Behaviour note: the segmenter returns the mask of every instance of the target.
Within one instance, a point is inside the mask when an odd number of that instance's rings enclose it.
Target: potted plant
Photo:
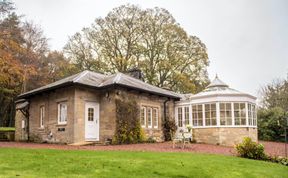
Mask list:
[[[191,125],[187,125],[186,127],[189,133],[190,132],[192,131],[192,126]]]

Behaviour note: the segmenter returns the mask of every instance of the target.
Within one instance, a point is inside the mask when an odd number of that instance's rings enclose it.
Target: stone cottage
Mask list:
[[[27,139],[39,142],[75,143],[87,141],[103,142],[113,137],[116,125],[116,112],[115,99],[120,96],[125,96],[129,98],[134,98],[141,109],[140,120],[141,126],[144,130],[147,138],[152,137],[159,141],[163,141],[162,120],[167,117],[174,118],[174,105],[175,101],[181,99],[176,93],[153,86],[131,76],[121,73],[117,73],[113,75],[105,75],[89,71],[83,71],[83,72],[66,78],[34,90],[24,93],[19,96],[20,101],[17,106],[18,110],[22,112],[17,112],[16,123],[16,140],[25,140]],[[29,117],[24,117],[23,112]]]
[[[159,141],[164,141],[162,125],[164,120],[168,118],[173,119],[178,127],[178,132],[186,131],[188,126],[192,126],[193,137],[196,142],[226,145],[230,146],[241,141],[243,137],[248,136],[257,142],[256,105],[256,98],[255,97],[230,88],[226,84],[216,77],[205,90],[195,95],[189,94],[179,94],[146,83],[141,80],[141,71],[134,71],[132,76],[122,73],[118,73],[111,75],[105,75],[89,71],[84,71],[80,73],[55,82],[37,89],[21,94],[17,104],[16,130],[15,137],[16,140],[30,140],[39,142],[74,143],[89,141],[98,142],[102,143],[112,138],[116,127],[116,109],[115,100],[121,96],[135,99],[139,108],[139,120],[147,138],[151,137]]]

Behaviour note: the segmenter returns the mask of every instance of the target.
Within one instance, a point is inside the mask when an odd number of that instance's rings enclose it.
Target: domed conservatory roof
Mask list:
[[[245,93],[243,93],[237,90],[230,88],[228,85],[218,78],[217,74],[215,78],[202,92],[190,96],[189,95],[189,99],[198,98],[214,96],[228,95],[229,96],[233,95],[240,96],[246,96],[251,97],[255,99],[256,97],[253,96]],[[188,98],[186,97],[187,98],[182,97],[183,100],[187,100]]]

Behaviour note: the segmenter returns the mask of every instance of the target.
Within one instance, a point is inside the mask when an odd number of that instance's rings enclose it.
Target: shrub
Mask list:
[[[239,156],[246,158],[253,159],[262,160],[267,158],[267,157],[264,152],[264,146],[255,142],[253,142],[251,138],[247,137],[245,137],[242,143],[236,145],[236,149]]]
[[[145,141],[148,143],[156,143],[156,139],[154,137],[150,137]]]
[[[115,100],[116,108],[116,127],[115,134],[112,141],[113,144],[123,144],[136,143],[143,142],[144,138],[144,133],[140,125],[139,116],[139,109],[136,101],[132,98],[133,99],[127,99],[123,98],[121,99],[117,99]]]
[[[170,120],[169,118],[166,118],[166,121],[165,119],[162,126],[163,128],[163,132],[165,140],[165,141],[169,141],[172,140],[171,136],[174,135],[177,129],[177,126],[174,119]]]
[[[273,156],[275,157],[271,156],[267,158],[268,161],[278,163],[283,165],[288,166],[288,158],[287,157]]]

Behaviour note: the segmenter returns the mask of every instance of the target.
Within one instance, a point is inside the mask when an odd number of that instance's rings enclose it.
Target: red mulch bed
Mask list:
[[[203,153],[214,154],[231,155],[235,155],[236,153],[233,147],[228,147],[215,145],[205,144],[198,144],[194,143],[187,146],[186,148],[182,149],[180,147],[172,148],[172,143],[170,142],[159,143],[143,144],[118,145],[111,145],[105,146],[101,145],[93,146],[74,146],[54,144],[40,144],[36,143],[16,142],[0,142],[0,148],[6,148],[10,147],[40,149],[38,148],[47,149],[73,150],[100,150],[107,151],[105,150],[126,151],[142,151],[165,152],[186,152]],[[274,155],[285,156],[285,150],[284,143],[270,142],[265,142],[261,141],[260,143],[264,144],[266,153],[270,155]]]
[[[265,150],[266,154],[270,155],[271,156],[285,156],[285,143],[279,142],[272,142],[264,141],[260,141],[260,143],[264,145]],[[288,150],[288,143],[287,145],[287,152]]]

